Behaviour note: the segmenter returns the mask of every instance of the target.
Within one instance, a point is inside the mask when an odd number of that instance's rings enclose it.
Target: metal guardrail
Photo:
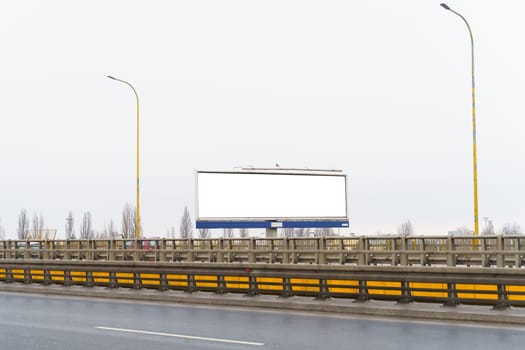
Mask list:
[[[8,240],[0,241],[0,261],[8,259],[25,260],[102,261],[238,263],[301,264],[420,266],[450,266],[508,267],[521,268],[525,263],[525,236],[417,236],[411,237],[385,236],[357,237],[284,238],[183,239],[99,240]]]
[[[160,290],[182,290],[186,292],[209,291],[218,293],[237,292],[249,295],[274,294],[286,297],[297,295],[312,296],[321,299],[333,297],[350,298],[360,301],[371,299],[394,300],[401,303],[407,303],[412,301],[439,302],[450,305],[461,303],[492,305],[496,308],[505,308],[511,305],[525,306],[525,271],[505,268],[417,267],[300,265],[296,264],[213,264],[191,263],[112,262],[95,261],[1,260],[0,265],[0,281],[7,283],[12,282],[73,285],[92,287],[96,285],[111,288],[125,287],[132,288],[154,288]]]

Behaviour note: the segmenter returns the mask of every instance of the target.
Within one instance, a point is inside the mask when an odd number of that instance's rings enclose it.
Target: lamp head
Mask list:
[[[444,8],[446,10],[450,10],[450,8],[447,4],[443,3],[441,3],[440,6]]]
[[[108,75],[107,77],[113,80],[116,80],[116,78],[112,76]]]

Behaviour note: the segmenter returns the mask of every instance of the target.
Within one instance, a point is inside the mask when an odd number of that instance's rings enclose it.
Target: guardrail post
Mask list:
[[[450,267],[456,266],[456,258],[454,250],[454,238],[453,236],[449,236],[447,239],[447,266],[451,266]]]
[[[197,288],[194,274],[188,274],[187,277],[187,287],[185,291],[185,293],[189,293],[190,294],[198,290]]]
[[[496,266],[499,267],[505,267],[505,258],[503,250],[503,236],[499,234],[496,238]]]
[[[94,284],[93,273],[90,271],[86,271],[86,277],[85,275],[86,280],[85,282],[85,286],[90,288],[94,286]]]
[[[282,291],[280,297],[285,298],[293,296],[293,292],[290,279],[289,277],[285,277],[281,280],[283,281],[283,286]]]
[[[329,287],[328,289],[327,280],[325,279],[319,279],[319,294],[314,298],[317,300],[325,300],[330,298]]]
[[[493,309],[498,310],[504,310],[510,307],[511,306],[507,295],[506,286],[503,284],[499,284],[497,285],[498,291],[498,300],[494,306]]]
[[[358,283],[358,297],[353,301],[357,303],[361,302],[365,302],[369,300],[370,299],[367,285],[366,280],[359,280]]]
[[[133,289],[141,289],[142,287],[142,283],[141,274],[138,272],[134,272],[134,278]]]
[[[6,277],[5,282],[8,283],[14,282],[14,276],[13,278],[12,268],[8,267],[4,270],[6,270]]]
[[[216,294],[217,294],[221,295],[226,293],[227,291],[226,284],[225,280],[224,275],[219,275],[217,279],[217,287]]]
[[[447,283],[447,299],[443,306],[448,307],[455,307],[459,305],[459,301],[456,288],[456,284],[454,283]]]
[[[44,269],[44,275],[43,284],[46,285],[50,285],[52,282],[51,274],[49,269]]]
[[[160,273],[160,277],[159,290],[161,291],[165,291],[169,289],[169,285],[167,277],[167,274],[163,272]]]
[[[24,271],[24,283],[26,284],[30,284],[32,282],[31,273],[29,268],[25,268]]]
[[[116,272],[112,271],[110,272],[109,273],[109,279],[108,288],[118,288],[118,281],[116,276]]]
[[[63,285],[66,286],[71,286],[73,284],[71,275],[71,271],[69,270],[64,270],[64,280]]]
[[[250,275],[249,278],[249,288],[247,292],[246,296],[255,296],[259,294],[258,286],[257,284],[256,277]]]
[[[403,281],[401,284],[401,290],[402,294],[400,299],[396,302],[399,304],[406,304],[410,303],[414,301],[411,295],[410,284],[408,281]]]
[[[346,262],[346,257],[344,247],[344,241],[341,237],[338,241],[339,243],[339,248],[340,252],[339,257],[339,264],[344,265]]]

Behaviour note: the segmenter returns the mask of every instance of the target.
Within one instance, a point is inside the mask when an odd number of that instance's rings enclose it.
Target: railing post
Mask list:
[[[108,260],[111,261],[115,261],[116,259],[116,242],[114,239],[110,239],[109,241],[108,239]]]
[[[70,244],[70,240],[66,240],[64,243],[64,250],[65,248],[64,255],[64,259],[67,261],[71,260]]]
[[[326,258],[326,238],[324,237],[319,237],[317,241],[317,264],[326,264],[327,259]]]
[[[187,241],[187,255],[186,262],[193,262],[195,254],[194,253],[194,243],[192,238],[188,238]]]
[[[187,287],[185,291],[185,293],[189,293],[190,294],[198,290],[197,288],[194,274],[188,274],[187,277]]]
[[[24,283],[26,284],[30,284],[32,282],[32,278],[30,270],[30,268],[25,268],[24,271]]]
[[[118,288],[118,281],[116,276],[116,272],[112,271],[109,274],[109,279],[108,288]]]
[[[517,237],[514,240],[515,252],[516,250],[515,257],[515,268],[520,268],[522,265],[522,256],[520,253],[521,248],[520,239],[521,238]]]
[[[85,282],[85,286],[90,288],[94,286],[94,282],[93,275],[92,271],[86,271],[86,275],[85,277],[86,281]]]
[[[216,250],[217,250],[216,254],[216,259],[218,263],[222,263],[224,259],[224,246],[223,239],[221,238],[219,238],[217,242]]]
[[[487,243],[486,239],[482,237],[480,240],[480,247],[482,252],[481,257],[481,267],[488,267],[490,266],[487,254],[486,255],[487,249]]]
[[[358,245],[359,249],[358,258],[358,265],[367,265],[368,263],[367,253],[368,249],[367,245],[367,241],[365,237],[359,237]]]
[[[451,267],[456,266],[456,260],[454,248],[454,238],[453,236],[449,236],[447,239],[447,266]]]
[[[286,237],[284,237],[283,240],[283,246],[282,259],[282,263],[285,264],[289,264],[289,239]]]
[[[259,292],[256,277],[251,275],[249,277],[249,288],[247,293],[246,296],[255,296],[259,294]]]
[[[503,249],[504,248],[503,243],[503,236],[499,234],[496,238],[496,266],[499,267],[505,267],[505,257]]]
[[[249,240],[248,260],[249,263],[255,263],[256,261],[256,242],[254,237],[251,237]]]
[[[159,258],[160,262],[166,262],[167,252],[166,253],[167,247],[166,239],[163,238],[160,242],[160,253]]]
[[[405,236],[401,236],[403,237],[400,237],[401,242],[400,261],[400,265],[403,266],[408,266],[408,254],[407,249],[408,251],[407,242],[407,237]]]

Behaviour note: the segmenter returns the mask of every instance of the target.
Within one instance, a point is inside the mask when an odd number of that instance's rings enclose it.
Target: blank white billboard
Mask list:
[[[294,173],[272,172],[224,172],[196,171],[196,220],[246,220],[297,219],[301,220],[322,219],[347,219],[347,206],[346,175],[339,173]]]

